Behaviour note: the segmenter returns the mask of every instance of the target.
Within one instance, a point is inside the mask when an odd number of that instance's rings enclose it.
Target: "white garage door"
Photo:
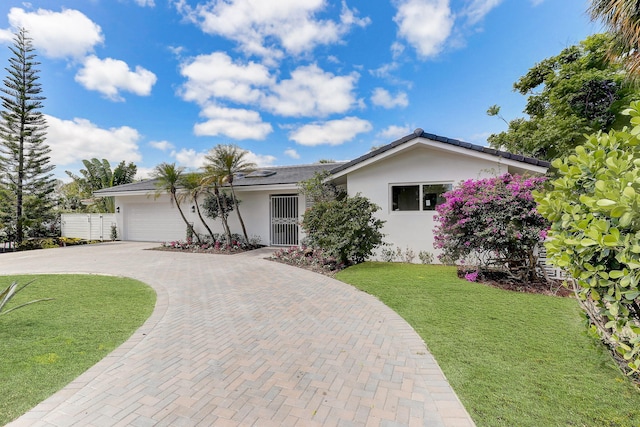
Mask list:
[[[164,201],[165,202],[155,202],[131,204],[127,204],[123,206],[125,219],[125,228],[123,231],[123,239],[133,241],[148,241],[159,242],[181,240],[185,240],[186,236],[186,226],[177,208]]]

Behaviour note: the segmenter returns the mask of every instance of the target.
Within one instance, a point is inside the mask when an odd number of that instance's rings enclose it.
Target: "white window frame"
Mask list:
[[[388,191],[389,205],[389,212],[393,214],[402,214],[422,213],[427,212],[436,213],[435,209],[431,210],[427,210],[423,209],[424,198],[423,187],[429,185],[447,185],[451,187],[446,191],[451,191],[453,188],[453,181],[436,181],[434,182],[408,182],[390,183]],[[419,192],[419,209],[415,210],[393,210],[393,187],[403,187],[405,186],[418,186]]]

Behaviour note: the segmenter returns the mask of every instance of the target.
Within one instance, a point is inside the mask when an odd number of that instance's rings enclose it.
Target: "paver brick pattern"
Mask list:
[[[375,298],[334,279],[263,259],[270,251],[265,249],[237,255],[190,254],[147,250],[156,244],[120,242],[55,249],[0,255],[0,270],[4,274],[50,272],[72,272],[113,274],[136,278],[155,288],[158,298],[153,315],[128,341],[59,392],[12,423],[11,427],[123,426],[474,426],[469,416],[416,332],[399,316]]]

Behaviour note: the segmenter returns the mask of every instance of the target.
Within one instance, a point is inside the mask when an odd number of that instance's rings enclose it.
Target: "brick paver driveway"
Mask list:
[[[378,425],[469,426],[474,425],[417,333],[395,313],[374,298],[336,280],[263,259],[268,249],[232,256],[151,251],[152,243],[115,243],[44,250],[0,255],[0,271],[4,274],[58,272],[106,273],[136,278],[154,287],[158,296],[155,312],[131,339],[55,395],[9,425],[16,426],[247,426]]]

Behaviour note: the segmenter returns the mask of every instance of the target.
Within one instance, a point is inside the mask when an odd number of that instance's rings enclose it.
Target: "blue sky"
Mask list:
[[[78,171],[82,159],[106,158],[114,165],[123,160],[136,162],[143,177],[160,162],[175,162],[190,169],[199,167],[206,152],[219,143],[234,143],[249,151],[249,158],[263,166],[313,163],[321,159],[348,160],[368,152],[371,147],[390,142],[420,127],[428,132],[485,145],[487,135],[506,129],[502,120],[485,115],[488,106],[499,104],[506,119],[521,117],[526,98],[512,91],[513,83],[534,64],[602,29],[587,16],[588,1],[550,0],[60,0],[34,0],[30,2],[3,0],[0,9],[0,64],[6,67],[13,31],[21,26],[28,29],[39,58],[50,149],[57,176],[66,179],[65,170]]]

